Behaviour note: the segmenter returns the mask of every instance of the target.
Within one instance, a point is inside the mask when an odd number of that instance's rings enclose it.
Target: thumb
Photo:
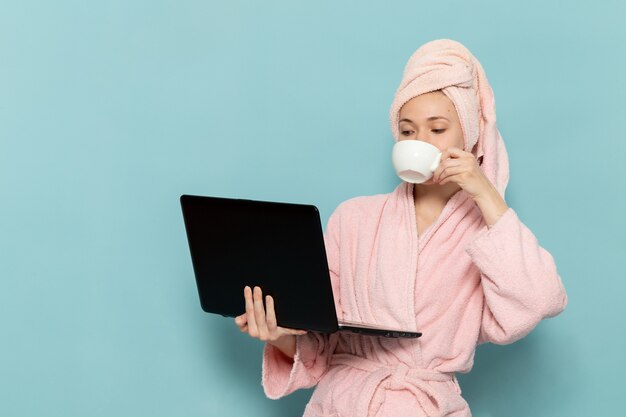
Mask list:
[[[283,328],[284,332],[291,335],[303,335],[307,333],[307,331],[306,330],[296,329],[287,328]]]
[[[241,327],[247,324],[247,316],[244,312],[244,314],[237,316],[236,316],[234,320],[237,325],[237,326]]]

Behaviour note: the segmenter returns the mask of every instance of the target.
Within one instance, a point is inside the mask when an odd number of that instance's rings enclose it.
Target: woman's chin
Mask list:
[[[417,183],[414,185],[421,186],[438,186],[439,184],[434,181],[432,177],[427,180],[423,182],[419,183]]]

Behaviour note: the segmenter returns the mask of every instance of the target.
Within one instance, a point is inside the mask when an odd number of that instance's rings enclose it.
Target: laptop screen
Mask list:
[[[277,320],[280,326],[330,332],[337,330],[337,323],[319,213],[315,206],[307,205],[224,198],[182,195],[181,202],[194,271],[202,307],[205,311],[233,317],[246,311],[243,293],[244,286],[260,286],[265,294],[273,295]]]

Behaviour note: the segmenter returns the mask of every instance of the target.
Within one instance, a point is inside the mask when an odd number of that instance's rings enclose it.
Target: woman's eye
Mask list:
[[[414,131],[410,130],[405,130],[401,131],[401,134],[405,136],[408,136],[414,133]],[[446,129],[432,129],[431,131],[437,134],[439,134],[443,133]]]

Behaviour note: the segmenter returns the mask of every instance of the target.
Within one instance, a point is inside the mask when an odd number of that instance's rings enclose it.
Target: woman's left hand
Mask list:
[[[441,161],[433,176],[433,182],[443,185],[449,182],[453,182],[457,184],[475,200],[483,195],[492,191],[491,183],[486,177],[480,168],[474,155],[456,147],[451,147],[442,152]]]
[[[433,182],[443,185],[449,182],[453,182],[457,184],[466,192],[467,192],[476,203],[480,209],[488,227],[491,227],[508,210],[508,206],[495,187],[484,174],[480,168],[476,159],[472,153],[464,151],[455,147],[451,147],[442,152],[441,161],[433,176]]]

